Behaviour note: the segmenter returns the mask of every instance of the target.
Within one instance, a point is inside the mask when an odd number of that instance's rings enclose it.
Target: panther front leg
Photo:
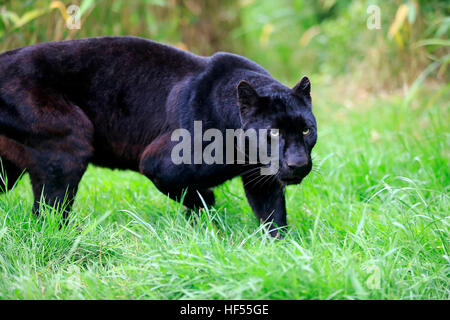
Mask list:
[[[268,223],[270,235],[274,237],[281,238],[283,232],[286,228],[287,224],[286,219],[285,190],[283,185],[282,185],[276,180],[266,176],[255,177],[255,176],[251,174],[249,175],[243,175],[242,179],[245,191],[248,201],[256,216],[261,222]]]
[[[151,144],[147,146],[141,157],[140,164],[140,172],[149,178],[161,192],[178,202],[183,201],[183,205],[190,209],[196,210],[207,206],[212,206],[215,201],[214,194],[212,190],[204,187],[196,186],[195,180],[195,176],[198,172],[193,171],[191,166],[183,164],[175,165],[171,158],[171,152],[173,147],[173,143],[170,139],[170,133],[157,137]]]

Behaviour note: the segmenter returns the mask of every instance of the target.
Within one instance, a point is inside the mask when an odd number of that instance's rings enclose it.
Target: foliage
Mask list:
[[[216,188],[217,206],[187,217],[182,206],[166,198],[144,177],[132,172],[122,172],[90,167],[82,181],[70,224],[60,230],[58,213],[50,209],[38,220],[31,215],[32,193],[27,174],[13,191],[0,196],[0,299],[28,298],[123,299],[127,298],[174,299],[186,298],[281,299],[450,299],[449,216],[449,114],[450,88],[448,81],[450,6],[448,1],[406,0],[402,1],[270,0],[120,0],[22,1],[0,0],[0,51],[41,42],[107,35],[135,35],[167,43],[204,55],[219,51],[232,51],[257,61],[283,82],[292,85],[305,73],[312,77],[314,109],[318,119],[319,139],[314,154],[314,172],[299,186],[288,187],[287,200],[290,231],[285,239],[278,241],[269,238],[259,226],[246,201],[239,178]],[[65,25],[65,8],[72,3],[79,4],[82,13],[80,30],[68,30]],[[381,29],[369,30],[366,25],[368,4],[378,5],[381,10]]]
[[[12,192],[0,197],[0,299],[70,299],[307,299],[449,299],[449,195],[450,177],[447,165],[449,161],[448,109],[428,106],[430,94],[421,91],[419,103],[412,109],[403,105],[401,98],[393,96],[384,101],[374,100],[378,115],[373,117],[372,108],[350,109],[343,105],[321,102],[316,105],[319,125],[319,143],[315,152],[315,172],[299,186],[290,186],[287,191],[288,219],[291,231],[284,240],[274,241],[260,228],[246,201],[240,180],[236,179],[216,189],[217,205],[213,208],[188,216],[181,205],[166,198],[143,176],[130,172],[113,171],[91,167],[82,179],[70,226],[58,229],[58,215],[49,212],[38,221],[31,215],[32,193],[27,175]],[[450,98],[448,92],[433,104],[441,105]]]
[[[2,42],[0,49],[4,50],[39,42],[105,35],[135,35],[161,41],[205,55],[218,51],[232,51],[246,56],[257,61],[283,80],[292,83],[300,78],[300,74],[316,74],[318,81],[348,75],[364,89],[390,89],[411,84],[430,63],[440,61],[439,66],[432,72],[432,76],[440,81],[449,81],[447,72],[450,18],[450,4],[446,1],[347,1],[325,0],[310,2],[303,0],[258,1],[252,0],[203,1],[179,0],[112,1],[108,0],[54,1],[36,0],[12,1],[6,0],[0,7],[0,35]],[[64,20],[68,15],[63,9],[71,3],[79,4],[81,11],[81,30],[66,29]],[[369,30],[366,25],[369,14],[366,8],[371,4],[379,5],[381,15],[381,29]]]

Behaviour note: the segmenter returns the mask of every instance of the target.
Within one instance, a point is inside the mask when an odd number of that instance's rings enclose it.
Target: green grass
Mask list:
[[[216,188],[217,205],[188,219],[181,205],[168,199],[157,191],[150,181],[136,173],[115,171],[91,167],[83,178],[69,226],[58,229],[58,216],[49,212],[39,221],[31,215],[32,194],[28,176],[24,177],[13,191],[0,197],[0,299],[7,299],[186,299],[450,299],[449,276],[450,271],[449,244],[449,95],[447,89],[442,98],[435,99],[432,93],[424,93],[410,106],[406,106],[401,98],[395,97],[351,107],[320,101],[325,95],[317,96],[315,105],[319,126],[319,139],[314,154],[318,170],[309,176],[302,185],[289,187],[287,193],[289,233],[284,240],[273,240],[260,228],[246,201],[240,181],[236,179]]]

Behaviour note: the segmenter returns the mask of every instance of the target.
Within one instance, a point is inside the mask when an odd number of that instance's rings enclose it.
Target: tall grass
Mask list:
[[[160,298],[331,299],[449,299],[449,146],[448,28],[450,24],[448,1],[314,1],[196,1],[187,0],[115,1],[47,1],[41,0],[0,1],[0,51],[40,42],[106,35],[136,35],[168,43],[205,55],[220,50],[232,51],[253,58],[286,84],[294,84],[302,74],[310,74],[313,81],[313,101],[318,120],[319,138],[314,154],[315,171],[299,186],[290,186],[287,191],[289,234],[284,240],[272,240],[259,225],[247,204],[239,178],[216,188],[217,204],[212,208],[187,216],[183,206],[166,198],[144,177],[132,172],[113,171],[91,167],[83,178],[69,225],[59,228],[59,212],[50,208],[38,219],[31,215],[32,194],[28,176],[24,177],[13,191],[0,196],[0,298],[65,298],[88,299]],[[61,11],[70,3],[78,3],[82,9],[81,30],[67,30]],[[368,30],[366,7],[370,3],[381,7],[382,26],[381,30]]]
[[[108,170],[91,167],[83,178],[70,225],[58,229],[58,214],[47,213],[39,221],[31,215],[32,194],[27,175],[19,184],[16,189],[0,197],[0,298],[144,299],[228,298],[235,299],[449,299],[449,173],[448,98],[448,89],[441,98],[429,105],[432,95],[422,91],[415,108],[405,107],[401,98],[393,96],[386,100],[375,100],[373,105],[354,108],[318,99],[315,106],[319,124],[319,142],[314,156],[317,169],[302,185],[289,187],[287,193],[289,233],[284,240],[273,240],[260,228],[245,199],[240,180],[236,179],[216,189],[217,203],[213,208],[188,216],[181,205],[161,195],[146,178],[135,173]]]

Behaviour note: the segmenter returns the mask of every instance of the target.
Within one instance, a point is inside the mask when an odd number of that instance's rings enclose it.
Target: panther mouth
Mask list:
[[[285,185],[289,185],[298,184],[302,182],[303,178],[301,177],[288,177],[284,178],[280,178],[281,183],[283,183]]]

